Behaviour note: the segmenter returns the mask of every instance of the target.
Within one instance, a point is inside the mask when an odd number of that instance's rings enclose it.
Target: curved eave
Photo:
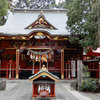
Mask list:
[[[1,34],[0,32],[0,36],[29,36],[35,32],[45,32],[49,34],[47,35],[54,36],[70,36],[66,33],[62,34],[61,32],[60,34],[57,32],[49,32],[48,30],[44,29],[33,29],[35,30],[31,30],[29,33],[19,34],[13,34],[15,33],[7,34],[2,32]],[[50,31],[51,31],[51,30],[50,29]]]
[[[47,71],[40,71],[34,75],[30,77],[29,78],[30,81],[35,81],[33,80],[37,79],[42,76],[45,75],[51,79],[55,81],[59,81],[59,78],[56,76]]]

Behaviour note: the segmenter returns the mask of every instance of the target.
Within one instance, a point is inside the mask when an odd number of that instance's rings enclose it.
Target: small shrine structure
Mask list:
[[[29,78],[30,81],[33,81],[33,93],[32,97],[55,97],[55,81],[58,81],[60,79],[58,77],[49,72],[45,66],[44,64],[43,66],[40,70],[39,72],[34,75],[30,77]]]
[[[100,47],[99,47],[95,50],[93,50],[90,46],[89,50],[86,55],[86,61],[85,59],[84,64],[88,66],[88,70],[90,71],[90,77],[93,78],[99,79],[100,77]]]

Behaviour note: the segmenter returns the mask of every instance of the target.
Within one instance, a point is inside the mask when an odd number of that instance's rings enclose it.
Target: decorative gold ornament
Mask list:
[[[68,38],[64,38],[64,40],[68,40]]]
[[[42,32],[38,32],[37,35],[40,36],[44,34]]]
[[[29,38],[31,39],[33,36],[32,34]]]
[[[5,39],[5,37],[0,37],[0,39]]]
[[[58,36],[53,39],[56,40],[59,38],[59,37]]]
[[[28,28],[31,29],[33,27],[31,26]]]
[[[51,27],[49,28],[53,29],[55,28]]]
[[[26,37],[22,36],[22,39],[26,39]]]
[[[50,36],[47,35],[47,36],[50,40]]]
[[[16,39],[16,37],[12,37],[12,39]]]

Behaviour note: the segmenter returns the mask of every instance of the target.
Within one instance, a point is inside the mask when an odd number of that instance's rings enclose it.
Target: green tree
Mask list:
[[[58,8],[68,9],[69,6],[72,1],[73,0],[64,0],[66,1],[59,2],[58,5],[55,6]]]
[[[70,40],[72,43],[76,41],[77,41],[85,48],[89,46],[93,46],[91,47],[96,48],[98,45],[97,35],[98,33],[98,18],[99,16],[100,18],[100,14],[98,17],[98,13],[97,15],[98,11],[100,11],[100,7],[98,7],[100,3],[97,2],[100,2],[100,0],[73,0],[73,2],[71,2],[68,9],[69,9],[67,15],[68,16],[67,27],[69,30],[71,34],[70,39]]]
[[[17,8],[27,8],[32,9],[30,8],[35,9],[50,9],[55,7],[55,0],[17,0],[16,7]]]
[[[8,0],[8,8],[11,12],[15,6],[14,7],[14,3],[13,0]]]
[[[73,0],[65,0],[65,3],[66,7],[64,8],[67,8],[67,10],[70,4]]]
[[[8,3],[7,0],[0,0],[0,25],[4,24],[5,20],[5,18],[4,18],[7,14]]]

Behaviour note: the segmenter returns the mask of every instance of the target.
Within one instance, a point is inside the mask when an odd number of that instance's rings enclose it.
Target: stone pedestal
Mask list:
[[[6,81],[0,81],[0,91],[6,90]]]

